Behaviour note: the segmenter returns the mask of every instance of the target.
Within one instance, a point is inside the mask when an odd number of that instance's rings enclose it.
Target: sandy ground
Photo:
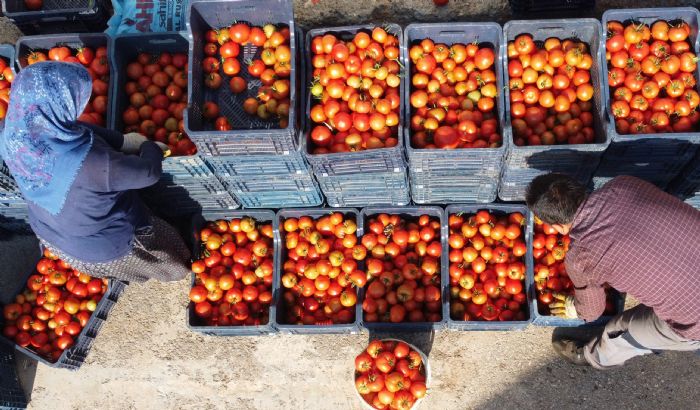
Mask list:
[[[39,409],[193,409],[353,409],[360,408],[351,379],[353,360],[373,335],[285,336],[222,338],[203,336],[188,330],[185,321],[188,281],[167,284],[153,283],[129,286],[99,334],[85,365],[75,373],[21,361],[23,383],[31,392],[30,408]],[[700,395],[697,390],[700,379],[700,357],[686,353],[672,353],[635,359],[622,369],[604,372],[572,366],[558,359],[550,347],[552,329],[531,327],[522,332],[438,332],[434,334],[396,335],[416,344],[429,354],[433,381],[423,408],[442,409],[564,408],[677,409],[697,408]],[[338,1],[322,0],[315,6],[311,0],[295,0],[296,19],[306,27],[389,21],[405,24],[412,21],[485,20],[504,22],[512,17],[505,1],[452,0],[447,8],[435,9],[430,1],[368,0]],[[20,250],[34,244],[15,240],[0,242],[0,259],[18,262]],[[0,19],[0,43],[14,43],[20,33],[4,19]],[[599,1],[593,17],[612,7],[639,7],[638,1]],[[666,1],[666,5],[696,4],[698,2]],[[3,263],[5,274],[19,271]]]

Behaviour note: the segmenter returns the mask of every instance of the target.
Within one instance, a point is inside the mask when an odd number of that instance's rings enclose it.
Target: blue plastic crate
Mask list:
[[[115,78],[116,72],[111,53],[113,45],[111,37],[103,33],[86,33],[78,34],[72,33],[68,34],[40,35],[20,37],[17,42],[15,59],[16,63],[16,67],[20,70],[27,66],[27,56],[32,51],[39,50],[46,51],[58,45],[66,46],[73,50],[86,46],[90,47],[94,49],[103,46],[107,48],[107,52],[110,59],[109,64],[110,68],[107,98],[107,110],[103,117],[106,125],[108,127],[112,120],[115,91],[114,87],[116,83]]]
[[[14,351],[8,346],[0,345],[0,408],[6,410],[23,409],[27,407],[28,402],[17,375]]]
[[[208,191],[204,189],[197,191],[193,189],[188,190],[180,186],[165,186],[157,184],[153,187],[145,189],[141,191],[141,196],[144,201],[154,212],[169,216],[186,216],[204,210],[233,210],[240,207],[237,201],[227,192],[216,194],[212,194]]]
[[[307,84],[302,84],[304,109],[303,124],[303,133],[301,140],[302,151],[313,168],[316,175],[343,175],[367,172],[386,172],[398,168],[406,167],[403,154],[404,100],[405,88],[402,84],[399,88],[401,103],[399,113],[400,117],[397,136],[398,144],[394,147],[343,153],[313,154],[309,141],[312,125],[310,119],[310,112],[313,101]],[[330,33],[345,41],[352,39],[357,32],[364,31],[369,33],[376,25],[357,25],[340,27],[313,29],[306,33],[304,47],[306,51],[304,59],[304,70],[307,83],[311,77],[309,73],[312,72],[310,45],[314,37]],[[399,45],[403,44],[403,33],[401,27],[395,24],[388,24],[383,26],[389,33],[397,36]],[[400,64],[405,64],[403,53],[400,57]]]
[[[534,319],[533,324],[537,326],[566,327],[576,327],[589,326],[594,327],[603,325],[614,317],[605,315],[592,322],[586,322],[581,319],[567,319],[556,316],[544,315],[540,314],[538,310],[537,303],[538,303],[535,289],[533,285],[532,289],[531,300],[531,308],[534,312]],[[616,309],[616,314],[622,313],[624,311],[625,303],[625,295],[611,289],[613,301]]]
[[[296,32],[293,16],[292,3],[285,0],[226,1],[196,0],[191,2],[189,10],[190,17],[187,22],[190,37],[188,106],[185,122],[187,132],[200,149],[208,155],[261,154],[281,154],[293,152],[298,149],[296,126],[299,113],[298,106],[299,102],[296,93],[300,71],[298,67],[298,45],[300,32]],[[290,32],[291,65],[290,84],[290,109],[287,127],[280,128],[277,120],[263,120],[245,113],[242,108],[244,100],[249,97],[256,97],[258,88],[261,84],[260,80],[250,75],[245,68],[239,74],[249,83],[247,92],[239,94],[232,93],[227,85],[215,90],[206,89],[203,84],[203,72],[201,62],[204,58],[205,34],[207,30],[229,26],[235,21],[261,26],[270,23],[274,24],[279,28],[289,28]],[[204,120],[202,110],[205,101],[213,101],[219,105],[222,115],[228,118],[233,129],[229,131],[217,131],[212,123]],[[241,54],[238,58],[243,68],[246,61],[259,58],[263,49],[249,44],[241,48]],[[221,72],[226,80],[228,77]]]
[[[47,359],[31,350],[14,344],[14,342],[0,335],[0,341],[8,345],[14,346],[16,350],[32,359],[51,367],[62,368],[72,370],[77,370],[84,362],[101,327],[108,318],[110,312],[117,302],[120,295],[127,286],[125,283],[117,280],[110,280],[106,291],[86,325],[78,336],[74,338],[74,345],[63,352],[59,359],[55,362],[51,362]],[[15,282],[11,285],[14,289],[13,295],[20,293],[26,285],[27,278],[36,272],[32,270],[23,275],[14,275]],[[9,300],[0,300],[2,304],[10,303],[13,298]],[[0,318],[0,328],[4,323],[4,318]]]
[[[459,169],[453,170],[433,170],[426,172],[410,169],[411,199],[418,204],[424,204],[433,203],[437,204],[458,203],[469,203],[473,202],[488,203],[495,201],[499,185],[500,173],[496,173],[490,178],[474,178],[468,173]]]
[[[563,172],[571,175],[580,167],[584,167],[592,162],[597,163],[610,141],[606,133],[606,123],[604,114],[603,77],[600,73],[600,62],[598,58],[601,41],[605,40],[600,22],[593,19],[560,19],[556,20],[526,20],[510,21],[504,25],[503,43],[501,47],[502,59],[505,68],[508,64],[507,51],[507,43],[522,33],[531,34],[536,42],[542,42],[551,37],[563,39],[575,38],[588,44],[593,61],[590,73],[594,89],[593,108],[592,112],[595,135],[595,142],[590,144],[557,145],[543,146],[516,146],[513,141],[510,110],[510,88],[505,86],[505,115],[507,127],[503,137],[508,141],[508,151],[504,165],[504,175],[508,170],[519,169],[533,169],[537,171],[530,174],[532,178],[521,181],[526,185],[537,175],[549,172]],[[509,84],[508,69],[503,69],[504,84]],[[499,195],[502,200],[523,200],[523,197],[503,197]],[[591,173],[586,181],[581,181],[587,184],[590,180]],[[562,168],[563,163],[571,164]]]
[[[700,149],[695,157],[691,159],[679,175],[672,182],[669,187],[669,192],[682,198],[691,197],[700,191]]]
[[[318,191],[277,192],[271,191],[265,192],[239,193],[234,196],[240,203],[243,208],[274,208],[313,207],[321,206],[323,202],[323,198]]]
[[[389,205],[407,205],[410,201],[409,183],[405,168],[398,168],[388,172],[382,172],[355,174],[323,176],[316,174],[319,185],[329,205],[335,207]]]
[[[105,30],[112,11],[111,1],[105,0],[45,0],[41,10],[27,10],[24,0],[2,0],[2,13],[15,23],[22,32],[29,34],[71,33],[82,32],[99,32]]]
[[[449,272],[444,265],[444,258],[440,257],[440,268],[442,311],[442,320],[438,322],[404,322],[400,323],[384,322],[366,322],[363,315],[362,326],[372,331],[418,331],[441,330],[446,327],[449,314],[449,310],[447,301],[449,285]],[[363,209],[360,216],[364,227],[369,222],[371,218],[381,214],[400,215],[403,219],[417,221],[420,216],[427,215],[432,218],[436,218],[440,222],[441,228],[440,239],[443,247],[442,256],[444,256],[445,252],[444,244],[447,239],[446,232],[447,222],[444,210],[440,207],[424,206],[415,206],[413,207],[368,207]],[[364,288],[358,303],[361,304],[364,299],[365,293]]]
[[[700,210],[700,191],[692,196],[688,198],[687,198],[685,202],[689,204],[695,208]]]
[[[454,320],[449,314],[449,299],[447,305],[448,318],[447,327],[452,330],[468,331],[479,330],[521,330],[527,327],[534,319],[534,313],[531,301],[531,292],[534,288],[534,283],[532,255],[533,216],[525,205],[515,204],[457,204],[446,207],[443,240],[443,253],[442,257],[443,273],[447,278],[445,293],[449,298],[449,245],[448,241],[449,233],[449,226],[447,222],[452,214],[475,214],[480,210],[484,210],[501,215],[520,211],[526,218],[526,227],[523,231],[527,250],[524,260],[526,267],[526,274],[524,286],[528,299],[527,303],[528,309],[528,319],[523,321],[466,321]]]
[[[600,185],[605,180],[621,175],[628,175],[635,176],[653,183],[664,190],[681,172],[687,164],[692,161],[698,149],[698,145],[682,141],[651,138],[646,138],[638,141],[620,142],[613,142],[603,157],[594,175],[594,185]]]
[[[253,336],[273,334],[278,332],[273,326],[276,316],[276,305],[274,297],[273,302],[269,309],[269,320],[267,324],[256,326],[212,326],[202,325],[200,320],[194,312],[194,303],[190,302],[187,309],[187,325],[190,330],[210,336]],[[194,248],[192,252],[193,260],[199,259],[202,244],[198,237],[199,232],[207,221],[215,221],[221,219],[229,220],[237,218],[249,217],[253,218],[257,222],[268,222],[272,223],[274,232],[277,232],[277,220],[273,211],[269,210],[252,210],[248,211],[207,211],[195,216],[193,223],[193,234],[196,239]],[[279,254],[277,249],[279,245],[279,235],[275,234],[273,245],[273,258],[277,258]],[[273,274],[273,283],[277,282],[277,270]],[[195,275],[192,274],[191,286],[195,286]]]
[[[363,222],[358,209],[346,208],[329,209],[319,208],[313,208],[304,210],[286,209],[279,210],[276,215],[276,230],[278,234],[279,244],[277,251],[275,267],[275,280],[273,286],[273,295],[276,302],[276,318],[273,326],[285,334],[355,334],[360,332],[362,312],[360,295],[358,293],[358,299],[355,309],[355,319],[352,323],[327,325],[301,325],[280,323],[284,313],[284,309],[282,296],[283,288],[281,284],[282,271],[285,260],[284,252],[285,234],[283,229],[279,229],[285,219],[306,216],[316,219],[334,212],[340,212],[347,218],[355,219],[357,227],[356,235],[360,238],[363,234]],[[357,264],[362,269],[363,263]]]
[[[404,140],[412,181],[419,177],[419,173],[423,173],[424,181],[418,184],[423,187],[412,186],[412,197],[416,203],[439,202],[438,198],[454,193],[454,200],[450,202],[470,201],[474,198],[481,202],[492,202],[495,198],[495,189],[492,195],[484,196],[482,186],[497,186],[506,151],[506,139],[501,147],[495,148],[442,150],[444,149],[418,149],[412,147],[410,121],[412,108],[409,101],[412,88],[409,80],[404,82],[404,106],[407,113],[404,117]],[[469,44],[475,42],[492,47],[497,58],[494,64],[497,80],[497,89],[503,89],[502,75],[503,67],[501,50],[502,43],[502,28],[496,23],[425,23],[411,24],[405,28],[402,54],[410,74],[412,69],[412,62],[408,54],[410,47],[428,37],[435,42],[450,45],[456,43]],[[440,195],[434,195],[429,182],[429,173],[452,170],[454,175],[460,175],[464,184],[457,184],[441,189]],[[500,131],[502,135],[505,128],[503,93],[499,93],[496,103]]]
[[[693,7],[665,7],[663,8],[629,9],[620,9],[608,10],[603,13],[601,21],[603,27],[607,27],[608,22],[612,21],[644,23],[650,25],[659,20],[665,20],[671,22],[681,20],[687,23],[691,29],[688,41],[693,50],[698,50],[700,46],[700,37],[698,33],[700,21],[700,11]],[[615,142],[629,142],[647,138],[695,142],[700,144],[700,131],[684,133],[667,133],[647,134],[625,135],[617,133],[610,104],[611,98],[608,80],[608,68],[605,56],[605,48],[606,36],[600,38],[600,54],[599,58],[601,67],[600,71],[603,84],[603,94],[606,105],[606,113],[608,120],[608,128],[607,132],[611,140]],[[696,80],[700,78],[700,66],[695,73]]]
[[[296,153],[288,155],[282,155],[228,156],[206,157],[206,161],[214,172],[216,176],[223,180],[232,177],[244,177],[283,176],[309,174],[310,170],[303,157],[298,151]]]
[[[370,204],[373,206],[385,205],[383,206],[402,206],[410,204],[410,191],[407,187],[406,189],[389,192],[381,191],[377,192],[347,191],[332,193],[325,193],[326,203],[331,207],[362,207]]]

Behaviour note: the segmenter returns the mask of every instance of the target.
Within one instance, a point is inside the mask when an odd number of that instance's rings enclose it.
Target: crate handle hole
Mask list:
[[[176,43],[176,40],[174,39],[156,39],[148,41],[151,44],[158,45],[167,44],[171,44]]]
[[[462,31],[442,31],[438,34],[440,35],[453,36],[463,35],[466,34]]]

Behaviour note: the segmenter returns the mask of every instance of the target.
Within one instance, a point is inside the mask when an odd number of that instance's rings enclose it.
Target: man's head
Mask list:
[[[526,194],[526,201],[528,206],[536,216],[544,222],[550,225],[561,234],[568,234],[575,215],[580,206],[586,198],[586,191],[584,186],[574,179],[566,175],[553,173],[537,176],[530,184]]]

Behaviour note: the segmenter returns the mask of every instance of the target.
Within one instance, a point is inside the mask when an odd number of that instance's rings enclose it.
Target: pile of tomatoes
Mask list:
[[[364,322],[438,322],[442,320],[441,275],[441,228],[439,219],[425,215],[409,220],[398,215],[379,214],[369,220],[367,225],[368,233],[363,236],[362,243],[372,254],[366,261],[367,272],[371,279],[368,285],[363,304]]]
[[[9,104],[10,92],[11,85],[14,80],[14,73],[12,69],[8,64],[9,63],[5,58],[0,58],[0,120],[3,120],[5,118],[7,110]]]
[[[367,150],[396,146],[398,142],[398,127],[400,119],[400,88],[401,80],[400,47],[397,37],[376,26],[371,32],[359,30],[350,41],[344,41],[331,33],[314,37],[311,42],[312,57],[311,62],[313,68],[310,92],[313,99],[310,114],[312,125],[309,142],[312,154],[319,154]]]
[[[64,350],[74,345],[76,339],[85,327],[107,289],[109,282],[105,279],[93,278],[86,274],[72,269],[69,265],[52,254],[49,250],[45,250],[43,256],[36,265],[36,272],[28,278],[25,290],[16,296],[14,302],[3,306],[4,327],[3,325],[3,335],[17,344],[33,351],[53,362],[59,359]]]
[[[155,141],[167,144],[173,156],[183,155],[188,156],[196,154],[196,147],[184,132],[183,112],[187,105],[187,75],[188,66],[186,54],[178,53],[162,53],[158,56],[147,53],[139,53],[135,61],[129,63],[126,68],[127,81],[125,89],[130,104],[122,114],[124,126],[123,132],[138,132]]]
[[[49,60],[50,61],[58,61],[81,64],[87,69],[93,81],[92,88],[92,93],[89,102],[84,111],[78,119],[81,121],[101,126],[105,126],[105,118],[108,108],[108,95],[110,70],[106,46],[102,46],[95,49],[84,46],[75,50],[68,47],[59,45],[48,50],[47,53],[35,50],[30,52],[26,57],[27,65]]]
[[[481,210],[472,215],[450,214],[448,220],[449,227],[450,293],[450,315],[453,320],[464,321],[521,321],[527,319],[527,300],[524,282],[526,273],[525,259],[527,248],[524,237],[525,219],[521,213],[517,212],[502,215],[486,210]]]
[[[696,80],[697,58],[689,41],[691,29],[687,23],[680,22],[674,25],[660,19],[650,27],[646,24],[632,22],[625,26],[620,22],[612,21],[607,24],[606,56],[611,97],[611,106],[618,134],[642,134],[651,133],[686,132],[698,129],[700,118],[697,108],[700,103],[700,96],[696,90]]]
[[[194,261],[191,268],[195,275],[195,284],[189,294],[190,301],[194,302],[194,312],[208,326],[252,326],[269,324],[269,309],[273,299],[272,288],[274,265],[273,229],[271,223],[259,224],[251,216],[207,223],[199,233],[202,248],[199,259]]]
[[[365,402],[375,409],[385,409],[408,410],[427,394],[426,365],[420,352],[403,341],[393,340],[375,340],[370,342],[367,348],[355,358],[355,388]]]
[[[259,58],[246,62],[248,74],[254,78],[259,79],[262,84],[256,91],[256,97],[247,98],[243,103],[243,110],[250,115],[254,115],[264,120],[278,118],[280,128],[287,128],[290,105],[290,85],[291,63],[290,32],[288,27],[279,28],[272,24],[268,24],[263,27],[251,26],[245,23],[235,23],[230,26],[208,31],[205,36],[204,52],[205,56],[202,62],[204,77],[204,84],[207,88],[215,90],[220,88],[224,80],[221,72],[230,78],[228,86],[233,94],[246,93],[250,85],[241,74],[240,52],[242,47],[251,46],[262,48]],[[226,117],[220,115],[219,108],[216,103],[209,101],[203,105],[203,117],[215,123],[216,130],[222,131],[231,130],[231,125]],[[247,127],[247,124],[236,124],[240,127]]]
[[[435,44],[431,39],[425,39],[410,47],[409,54],[412,65],[412,91],[410,99],[412,109],[411,124],[411,145],[416,148],[474,148],[499,147],[502,143],[502,138],[498,131],[498,123],[495,103],[498,93],[494,66],[495,54],[492,48],[474,43],[466,45],[456,43],[449,46],[445,44]]]
[[[358,241],[356,221],[338,212],[334,212],[316,219],[306,216],[285,219],[282,224],[283,262],[281,275],[283,309],[277,311],[278,323],[306,325],[327,325],[352,323],[355,319],[355,309],[358,293],[357,288],[362,288],[367,280],[367,276],[358,263],[367,257],[367,249]]]
[[[530,145],[576,144],[593,143],[595,139],[593,127],[593,105],[592,100],[594,92],[590,71],[594,60],[589,51],[588,45],[580,41],[548,38],[540,48],[529,34],[521,34],[507,44],[509,84],[512,122],[514,143],[519,146]]]

